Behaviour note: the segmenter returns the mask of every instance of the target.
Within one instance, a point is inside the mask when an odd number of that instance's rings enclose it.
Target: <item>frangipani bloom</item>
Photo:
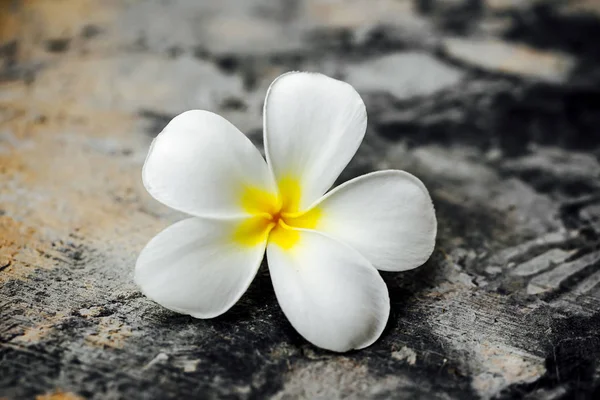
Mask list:
[[[283,312],[297,331],[316,346],[339,352],[369,346],[381,335],[389,316],[390,302],[387,288],[378,271],[405,271],[423,264],[433,252],[437,225],[433,206],[427,190],[421,181],[406,172],[394,170],[374,172],[349,181],[325,194],[356,152],[364,136],[367,122],[365,106],[357,92],[346,83],[316,73],[287,73],[276,79],[268,90],[264,107],[264,139],[267,162],[244,134],[225,119],[210,112],[197,110],[185,112],[174,118],[153,142],[143,169],[143,182],[150,194],[165,205],[193,216],[168,227],[151,240],[143,250],[136,264],[135,279],[145,295],[168,309],[200,318],[211,318],[222,314],[232,307],[244,293],[257,273],[265,252],[275,293]]]

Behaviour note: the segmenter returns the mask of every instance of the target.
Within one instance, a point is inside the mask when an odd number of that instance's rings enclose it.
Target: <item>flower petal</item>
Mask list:
[[[216,220],[196,218],[190,218],[171,225],[152,239],[142,251],[137,261],[135,271],[135,280],[145,295],[168,309],[198,318],[212,318],[225,312],[234,305],[247,289],[259,268],[264,255],[266,240],[251,246],[238,245],[232,238],[240,225],[240,220]]]
[[[315,229],[347,244],[355,249],[368,259],[378,269],[388,271],[401,271],[415,268],[423,264],[430,256],[434,248],[437,229],[435,211],[427,189],[419,179],[407,172],[395,170],[375,172],[356,178],[341,185],[323,197],[308,214],[318,211],[319,217]]]
[[[144,185],[150,194],[159,201],[170,207],[193,215],[209,217],[232,216],[247,214],[241,200],[245,190],[252,189],[275,193],[275,187],[266,164],[259,151],[238,129],[222,117],[208,111],[192,110],[183,113],[175,117],[154,140],[150,148],[142,173]]]
[[[277,181],[281,185],[282,181],[296,181],[302,190],[297,206],[297,211],[304,210],[327,191],[353,156],[361,143],[365,133],[367,118],[364,104],[358,93],[348,84],[317,73],[301,73],[295,72],[282,75],[273,82],[268,90],[264,108],[264,140],[267,159]]]
[[[390,308],[388,290],[383,280],[377,271],[366,259],[353,249],[318,232],[305,230],[297,230],[301,236],[299,240],[290,250],[269,241],[267,252],[270,274],[278,301],[284,313],[294,327],[302,336],[315,345],[330,350],[340,352],[367,347],[380,336],[387,322]]]

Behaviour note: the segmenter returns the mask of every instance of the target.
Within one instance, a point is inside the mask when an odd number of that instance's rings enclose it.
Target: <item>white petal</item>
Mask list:
[[[146,188],[153,197],[170,207],[193,215],[210,217],[239,215],[246,214],[240,201],[244,188],[248,185],[272,192],[275,190],[268,168],[258,149],[234,126],[222,117],[208,111],[192,110],[183,113],[174,118],[155,139],[152,144],[143,169],[143,181]]]
[[[270,273],[277,298],[284,313],[294,327],[302,336],[315,345],[330,350],[340,352],[367,347],[379,338],[386,324],[390,310],[388,290],[383,280],[375,268],[355,250],[318,232],[301,230],[299,242],[290,249],[284,249],[273,243],[267,245],[267,255]]]
[[[264,108],[264,139],[267,158],[277,181],[288,178],[296,179],[302,189],[301,198],[299,202],[300,210],[304,209],[314,202],[328,190],[355,153],[364,137],[367,119],[365,107],[360,95],[348,84],[317,73],[296,73],[283,74],[273,82],[268,90]]]
[[[179,222],[167,228],[152,239],[142,251],[137,261],[135,271],[135,280],[145,295],[166,308],[198,318],[212,318],[225,312],[236,303],[251,283],[262,261],[266,243],[261,243],[254,246],[240,246],[232,240],[233,233],[240,222],[239,220],[215,220],[196,218],[191,218]]]
[[[315,207],[319,212],[319,218],[315,229],[323,232],[347,244],[357,250],[364,256],[378,269],[388,271],[399,271],[408,270],[422,265],[430,256],[434,248],[437,226],[434,208],[427,189],[419,179],[403,171],[389,170],[372,173],[356,178],[341,185],[323,197]]]

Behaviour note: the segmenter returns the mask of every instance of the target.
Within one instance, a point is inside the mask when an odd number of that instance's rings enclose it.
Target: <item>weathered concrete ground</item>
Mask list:
[[[199,1],[125,0],[0,0],[0,399],[223,398],[336,398],[531,399],[600,398],[600,46],[600,5],[599,1],[453,0],[243,0]],[[265,266],[249,292],[226,316],[204,322],[169,312],[143,297],[131,280],[137,254],[152,236],[182,216],[154,202],[140,184],[140,169],[151,140],[174,114],[195,107],[222,113],[260,145],[262,100],[270,80],[287,70],[319,71],[352,82],[366,100],[370,120],[366,140],[341,180],[381,168],[402,168],[420,177],[431,190],[440,223],[437,248],[429,262],[415,271],[383,275],[390,288],[392,311],[388,326],[378,343],[362,351],[339,355],[315,349],[295,332],[279,310]]]

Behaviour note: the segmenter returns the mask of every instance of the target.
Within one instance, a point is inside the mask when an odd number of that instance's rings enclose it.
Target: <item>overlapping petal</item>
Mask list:
[[[190,218],[171,225],[152,239],[141,252],[135,268],[135,280],[145,295],[168,309],[200,318],[211,318],[222,314],[235,304],[246,290],[255,276],[264,256],[266,241],[250,246],[240,246],[231,240],[240,225],[240,220],[218,220],[195,218]]]
[[[325,195],[315,208],[319,213],[318,223],[314,229],[318,230],[351,246],[363,255],[378,269],[388,271],[401,271],[415,268],[423,264],[430,256],[434,248],[437,226],[434,208],[427,189],[419,179],[404,171],[389,170],[375,172],[356,178],[341,185]]]
[[[292,249],[285,249],[274,243],[268,243],[267,250],[270,274],[278,301],[283,311],[295,329],[310,342],[320,347],[339,352],[366,347],[373,343],[381,334],[387,322],[390,308],[387,287],[376,269],[359,253],[346,245],[315,231],[299,230],[300,239]]]
[[[267,159],[280,186],[287,186],[290,180],[301,188],[298,201],[290,211],[304,210],[327,191],[353,156],[361,143],[365,133],[367,118],[364,104],[358,93],[348,84],[317,73],[287,73],[276,79],[268,90],[264,108],[264,139]]]
[[[152,196],[169,207],[197,216],[238,216],[247,213],[241,200],[244,192],[250,189],[275,193],[275,187],[267,166],[259,151],[238,129],[225,119],[209,111],[193,110],[182,113],[174,118],[155,139],[149,151],[142,173],[144,185]]]

